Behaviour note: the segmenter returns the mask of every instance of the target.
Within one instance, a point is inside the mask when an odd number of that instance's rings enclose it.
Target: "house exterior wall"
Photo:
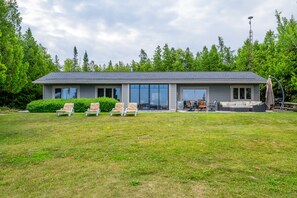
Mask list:
[[[256,101],[260,101],[260,86],[258,85],[254,85],[254,100]]]
[[[53,96],[52,90],[52,86],[50,85],[44,85],[43,90],[43,99],[52,99],[52,94]]]
[[[95,95],[95,86],[93,85],[80,85],[80,97],[83,98],[93,98],[97,97]]]
[[[122,84],[122,101],[125,105],[126,108],[127,106],[127,105],[129,102],[129,94],[130,96],[129,91],[130,91],[129,88],[129,84]]]
[[[175,84],[169,84],[169,110],[172,111],[176,111],[177,107],[176,109],[177,99],[177,85]]]
[[[229,101],[231,100],[231,96],[230,89],[231,91],[230,85],[209,85],[209,102],[212,103],[215,101]]]
[[[231,90],[232,86],[236,86],[238,85],[222,84],[169,84],[169,110],[174,112],[177,108],[177,101],[183,100],[182,92],[184,88],[203,88],[207,89],[207,94],[206,98],[209,103],[213,103],[215,101],[231,101]],[[70,85],[68,86],[74,86],[79,87],[79,92],[78,96],[81,98],[96,98],[96,88],[103,86],[113,86],[111,85]],[[48,85],[47,84],[43,86],[43,99],[49,99],[53,98],[54,92],[54,87],[67,87],[68,85]],[[113,85],[115,86],[121,86],[121,101],[125,103],[126,107],[129,102],[129,96],[130,98],[129,89],[129,84]],[[253,96],[252,100],[260,101],[260,89],[259,85],[244,85],[247,86],[251,86],[253,90]]]
[[[215,101],[231,101],[231,87],[234,86],[248,86],[252,87],[253,91],[251,92],[253,93],[252,96],[253,96],[251,100],[258,101],[260,101],[260,92],[259,85],[243,85],[217,84],[180,84],[178,85],[177,86],[177,100],[183,100],[182,92],[183,88],[206,88],[208,92],[208,96],[206,96],[207,99],[209,103],[213,103]]]

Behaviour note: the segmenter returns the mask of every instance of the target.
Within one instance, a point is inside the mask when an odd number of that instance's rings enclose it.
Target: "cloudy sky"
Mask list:
[[[269,29],[275,30],[276,22],[274,15],[276,10],[281,11],[283,16],[289,17],[297,14],[297,5],[296,0],[175,0],[61,0],[18,0],[19,9],[21,13],[23,31],[30,27],[36,40],[47,48],[52,57],[57,54],[62,64],[64,59],[73,57],[73,47],[77,46],[81,60],[86,49],[90,59],[99,64],[107,63],[110,59],[114,63],[118,61],[129,63],[133,60],[138,60],[140,49],[144,49],[151,58],[157,45],[163,46],[166,42],[171,47],[184,49],[188,47],[195,53],[202,50],[203,46],[210,46],[216,43],[218,36],[223,36],[226,45],[236,51],[248,36],[249,26],[247,17],[253,15],[252,23],[254,34],[254,40],[262,40]]]

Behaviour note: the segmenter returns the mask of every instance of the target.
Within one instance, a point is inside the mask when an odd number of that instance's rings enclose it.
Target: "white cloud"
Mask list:
[[[129,62],[133,59],[138,59],[138,55],[141,48],[145,49],[151,57],[157,45],[163,46],[167,42],[171,47],[180,48],[189,47],[195,53],[202,50],[203,46],[217,43],[217,37],[222,35],[226,44],[231,46],[234,51],[240,47],[248,35],[248,15],[254,15],[253,26],[255,39],[262,40],[267,30],[276,28],[276,21],[274,15],[276,9],[282,11],[284,16],[289,16],[296,12],[297,4],[291,0],[245,0],[241,1],[235,0],[175,0],[153,0],[149,1],[139,0],[116,1],[112,0],[91,0],[87,1],[77,0],[68,1],[62,0],[41,1],[37,0],[23,0],[18,2],[23,20],[23,29],[31,27],[34,37],[53,55],[58,54],[61,60],[72,56],[73,46],[77,46],[82,57],[84,50],[88,50],[89,58],[100,64],[107,63],[110,59],[114,62],[121,61]]]

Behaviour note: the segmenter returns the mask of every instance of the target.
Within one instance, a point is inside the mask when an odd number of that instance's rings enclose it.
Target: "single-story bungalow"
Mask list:
[[[252,101],[260,101],[260,91],[259,84],[266,83],[265,79],[251,72],[52,72],[34,81],[34,83],[43,85],[43,99],[58,98],[70,99],[71,98],[85,98],[108,97],[114,98],[122,102],[126,105],[130,102],[134,102],[138,103],[139,110],[165,110],[174,111],[185,108],[187,101],[194,101],[203,100],[210,104],[215,102]]]

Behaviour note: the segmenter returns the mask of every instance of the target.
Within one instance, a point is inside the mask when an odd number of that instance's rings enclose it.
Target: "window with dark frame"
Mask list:
[[[79,97],[78,96],[78,88],[73,88],[70,87],[66,88],[55,88],[55,93],[54,97],[57,98],[70,99]]]
[[[114,88],[97,88],[97,97],[105,97],[114,98],[119,101],[121,101],[121,89],[120,87],[116,87]]]
[[[168,110],[169,108],[169,85],[167,84],[130,84],[130,94],[129,101],[138,103],[138,108],[141,110]]]
[[[249,87],[245,88],[241,87],[235,87],[237,88],[233,88],[233,99],[236,100],[251,100],[252,98],[252,89]]]

